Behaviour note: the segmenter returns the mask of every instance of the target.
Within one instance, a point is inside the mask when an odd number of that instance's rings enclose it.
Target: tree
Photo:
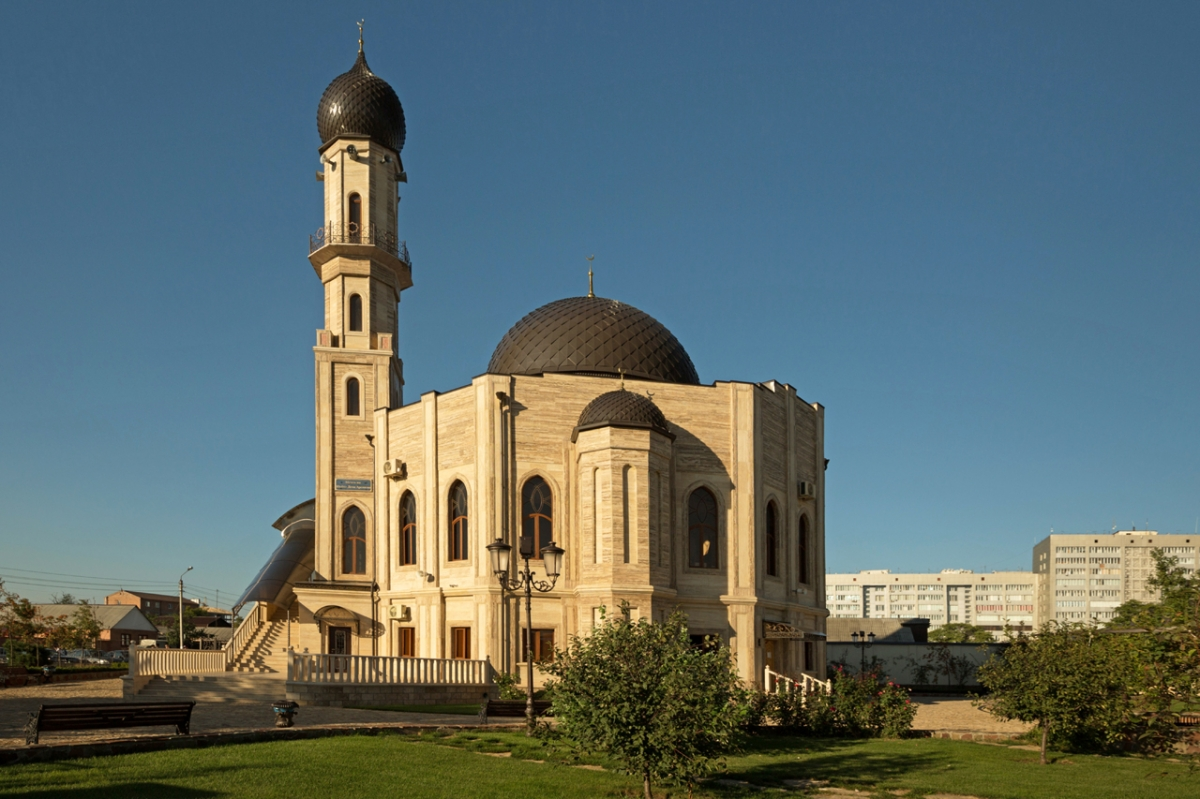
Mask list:
[[[1139,731],[1136,697],[1137,666],[1127,638],[1104,634],[1083,625],[1049,623],[1036,633],[1017,638],[1002,656],[994,656],[978,669],[978,680],[990,692],[977,703],[997,716],[1036,724],[1041,731],[1041,763],[1045,765],[1047,745],[1051,740],[1078,749],[1106,750],[1126,747]]]
[[[90,605],[82,602],[68,621],[68,647],[73,648],[95,648],[101,633],[101,627]]]
[[[738,729],[738,710],[734,701],[740,686],[730,651],[713,638],[705,648],[691,646],[685,616],[677,611],[664,623],[652,623],[646,619],[632,620],[628,605],[623,603],[619,617],[608,618],[586,638],[576,637],[544,669],[555,678],[550,687],[558,728],[588,751],[602,751],[621,763],[623,771],[641,777],[645,799],[651,799],[652,781],[693,782],[716,767],[718,758],[733,747]]]
[[[53,604],[76,604],[78,601],[72,594],[65,592],[61,594],[51,594],[51,600]]]
[[[189,645],[213,637],[209,633],[197,630],[193,622],[194,617],[204,614],[200,607],[189,605],[184,608],[183,615],[183,631],[185,648]],[[172,616],[169,621],[167,635],[167,648],[179,648],[179,621],[178,616]]]
[[[993,643],[995,639],[992,633],[980,627],[971,624],[954,622],[944,625],[929,632],[928,638],[929,642],[946,643]]]

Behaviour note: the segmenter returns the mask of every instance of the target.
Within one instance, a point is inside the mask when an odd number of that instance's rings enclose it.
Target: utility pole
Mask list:
[[[178,628],[179,649],[182,650],[184,646],[183,621],[183,588],[184,590],[183,576],[194,568],[190,566],[181,574],[179,581],[178,610],[179,617]]]

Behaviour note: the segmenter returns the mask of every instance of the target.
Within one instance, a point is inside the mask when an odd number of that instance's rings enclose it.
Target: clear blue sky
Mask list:
[[[828,569],[1028,568],[1033,544],[1049,532],[1137,527],[1192,532],[1200,515],[1200,269],[1200,3],[527,3],[9,4],[0,56],[0,131],[6,156],[0,211],[4,280],[0,298],[0,570],[11,588],[41,600],[57,589],[100,598],[111,584],[33,574],[48,571],[167,589],[190,564],[189,593],[226,598],[243,588],[279,540],[269,522],[313,493],[312,342],[322,319],[321,287],[306,259],[307,234],[322,222],[314,109],[325,85],[354,61],[357,17],[366,16],[371,68],[397,88],[408,118],[401,225],[414,259],[414,283],[399,310],[408,396],[460,386],[484,370],[495,342],[529,309],[586,290],[586,255],[596,253],[597,293],[637,305],[667,324],[689,350],[703,380],[781,380],[826,407]]]

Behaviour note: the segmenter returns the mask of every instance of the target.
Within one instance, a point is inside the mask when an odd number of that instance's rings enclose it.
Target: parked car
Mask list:
[[[127,663],[129,659],[129,654],[127,650],[114,650],[104,653],[104,655],[109,663]]]

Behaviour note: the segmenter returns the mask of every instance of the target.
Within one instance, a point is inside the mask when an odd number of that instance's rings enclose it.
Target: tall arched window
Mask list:
[[[349,574],[366,574],[366,542],[365,529],[366,525],[364,512],[356,506],[351,506],[344,513],[342,519],[343,565],[343,572]]]
[[[718,568],[718,515],[716,499],[707,488],[698,488],[690,494],[688,505],[689,563],[692,568]]]
[[[347,234],[352,241],[357,241],[362,233],[362,202],[359,194],[353,192],[348,199],[348,219]]]
[[[349,330],[355,332],[361,332],[363,328],[362,301],[362,297],[358,294],[352,294],[349,301]]]
[[[523,536],[529,540],[533,547],[532,557],[540,559],[542,549],[553,541],[552,522],[552,495],[549,486],[543,478],[535,476],[525,482],[522,492],[522,502]]]
[[[799,521],[798,544],[798,556],[799,578],[800,582],[806,584],[810,583],[809,560],[809,549],[810,545],[809,526],[806,516],[802,515]]]
[[[461,481],[456,481],[451,487],[449,497],[449,560],[466,560],[468,556],[468,501],[467,490]]]
[[[400,565],[416,565],[416,505],[414,495],[410,492],[406,492],[400,502],[400,539],[399,543]]]
[[[766,509],[765,530],[765,546],[766,574],[770,576],[778,576],[777,558],[778,528],[777,510],[774,502],[769,502]]]
[[[358,416],[361,414],[360,393],[360,384],[358,378],[350,377],[346,383],[346,415],[351,416]]]

